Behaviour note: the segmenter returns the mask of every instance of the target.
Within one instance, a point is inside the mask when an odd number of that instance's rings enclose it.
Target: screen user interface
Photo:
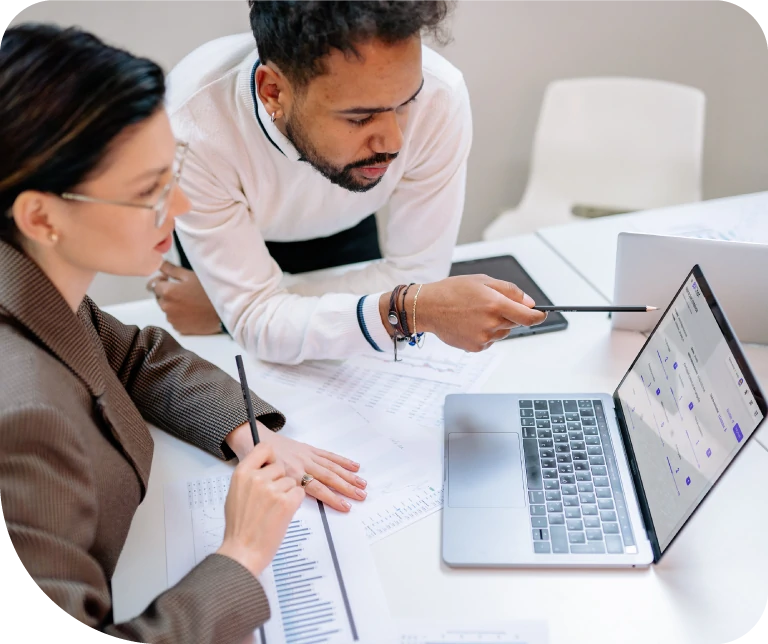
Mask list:
[[[728,344],[693,274],[691,274],[639,357],[618,388],[619,397],[660,549],[663,552],[720,475],[762,420],[763,416]]]

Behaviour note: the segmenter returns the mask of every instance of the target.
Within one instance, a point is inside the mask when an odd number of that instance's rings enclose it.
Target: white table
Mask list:
[[[452,570],[440,560],[440,514],[433,515],[371,546],[393,617],[426,617],[440,619],[547,619],[553,644],[648,642],[728,642],[751,629],[762,613],[768,598],[768,581],[763,574],[768,564],[768,495],[762,473],[768,469],[768,453],[752,440],[713,491],[659,565],[645,570]],[[568,331],[512,340],[495,346],[506,356],[485,387],[486,391],[613,391],[645,340],[642,335],[629,332],[610,332],[609,322],[603,314],[572,314]],[[211,456],[153,429],[156,444],[147,497],[137,512],[113,581],[116,620],[124,619],[139,613],[166,586],[162,485],[168,481],[207,475],[226,467]],[[600,304],[601,297],[534,235],[457,248],[456,260],[512,252],[553,300]],[[233,373],[235,345],[226,337],[182,338],[183,344]],[[162,314],[152,300],[113,307],[109,310],[125,322],[166,326]]]

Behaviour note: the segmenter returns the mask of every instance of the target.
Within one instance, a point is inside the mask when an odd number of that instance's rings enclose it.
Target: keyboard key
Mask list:
[[[535,418],[538,419],[548,420],[549,419],[549,415],[548,411],[535,411]]]
[[[607,471],[605,466],[601,466],[599,465],[597,466],[593,466],[592,468],[592,472],[594,476],[607,476]]]
[[[563,405],[565,412],[569,412],[571,413],[578,412],[578,406],[576,400],[563,400]]]
[[[522,409],[521,408],[520,413],[521,418],[533,418],[534,416],[534,411],[531,409]]]
[[[551,491],[547,491],[546,494],[546,500],[549,501],[560,501],[561,499],[561,494],[559,490],[553,490]]]
[[[562,474],[569,474],[574,472],[573,465],[570,463],[561,463],[563,464],[558,464],[558,472]]]
[[[575,495],[577,494],[577,490],[576,485],[563,485],[562,488],[562,494],[565,495]]]
[[[538,541],[541,540],[541,530],[539,529],[533,529],[532,532],[532,536],[534,541]]]
[[[542,468],[555,468],[557,467],[557,463],[555,459],[553,458],[542,458],[541,460],[541,464]]]
[[[567,453],[562,453],[557,455],[557,459],[556,459],[558,463],[568,463],[572,462],[571,455]]]
[[[539,457],[537,441],[534,439],[527,439],[523,438],[523,445],[526,468],[526,473],[528,488],[530,490],[542,490],[542,481],[541,468],[539,464]]]
[[[614,508],[612,499],[608,498],[602,498],[597,500],[599,510],[613,510]]]
[[[598,456],[602,455],[602,447],[600,446],[590,446],[587,448],[587,452],[589,456]]]
[[[539,447],[544,448],[549,448],[553,447],[554,443],[553,443],[552,439],[539,439]]]
[[[602,530],[598,528],[599,529],[590,529],[586,530],[587,541],[602,541],[603,537]]]
[[[540,429],[549,429],[551,426],[549,421],[547,420],[536,420],[536,427]]]
[[[563,513],[563,504],[560,502],[548,502],[546,505],[548,513]]]
[[[555,457],[555,453],[554,448],[544,448],[539,451],[540,457],[543,458],[551,458]]]
[[[581,432],[581,424],[578,422],[567,422],[566,425],[568,431]]]
[[[587,460],[587,456],[586,452],[582,451],[574,451],[572,452],[573,460],[576,461],[585,461]]]
[[[555,490],[559,489],[559,481],[557,480],[548,480],[544,481],[544,489],[547,490]]]
[[[564,525],[565,521],[563,514],[552,514],[548,516],[550,526],[560,525]]]
[[[549,530],[545,529],[542,529],[541,532],[541,539],[547,541],[548,541],[550,537],[549,534]]]
[[[567,485],[571,485],[576,483],[575,475],[571,474],[562,474],[564,475],[560,475],[560,480],[561,484]]]
[[[584,493],[579,495],[581,503],[584,504],[593,504],[596,502],[595,495],[591,493]]]
[[[587,446],[594,445],[601,445],[599,436],[586,436],[585,441]]]
[[[577,496],[563,496],[563,502],[564,506],[569,507],[579,507],[579,501]]]
[[[609,487],[609,481],[607,477],[606,477],[596,476],[598,477],[594,477],[594,483],[595,487]]]
[[[549,541],[534,541],[534,552],[538,554],[551,554],[551,547]]]
[[[604,523],[602,526],[604,534],[619,534],[619,527],[617,523]]]
[[[610,488],[600,488],[596,490],[596,495],[598,499],[606,499],[606,498],[610,499],[612,496]]]
[[[589,466],[587,462],[585,461],[576,461],[574,458],[574,467],[576,471],[589,471]]]
[[[568,531],[583,531],[584,529],[583,521],[579,519],[567,519],[566,523]]]
[[[529,427],[524,427],[523,426],[522,431],[523,438],[536,438],[536,432],[535,428]]]
[[[554,442],[560,444],[568,444],[568,438],[566,434],[562,433],[555,433],[554,436]]]
[[[591,480],[591,476],[589,472],[587,471],[580,471],[576,473],[576,480],[580,482],[586,481],[590,481]]]
[[[605,535],[605,542],[608,554],[623,554],[623,547],[621,537],[613,535]]]
[[[565,416],[561,415],[551,415],[550,420],[554,426],[563,427],[563,431],[565,431]]]
[[[600,511],[600,517],[602,522],[617,522],[617,517],[615,511]]]
[[[590,427],[586,426],[588,427],[583,427],[583,433],[587,436],[598,436],[598,431],[596,427]]]
[[[568,422],[573,422],[580,423],[580,418],[581,420],[580,414],[576,413],[566,413],[565,415],[567,423]]]
[[[569,429],[568,434],[570,442],[571,441],[580,441],[584,440],[584,436],[581,431],[574,431]]]
[[[589,461],[590,465],[595,466],[604,466],[605,464],[605,460],[603,456],[589,456]]]
[[[552,438],[552,434],[551,430],[545,429],[538,429],[537,434],[539,439],[548,439]],[[597,464],[602,464],[600,463],[594,463]]]
[[[561,401],[553,400],[549,400],[549,411],[553,414],[563,414],[563,405]]]
[[[558,473],[556,469],[544,469],[546,470],[542,470],[542,478],[545,479],[557,479],[558,477]]]
[[[580,410],[587,409],[592,409],[592,402],[589,400],[579,400],[578,402],[578,406]]]
[[[546,516],[535,516],[531,518],[531,522],[532,528],[545,528],[548,524]]]
[[[569,542],[573,544],[582,544],[586,543],[586,540],[584,532],[568,532],[568,538]]]
[[[578,491],[581,493],[592,493],[594,490],[592,484],[589,482],[579,482],[578,485]]]
[[[595,426],[596,424],[595,419],[590,417],[583,417],[581,421],[582,425],[585,426]]]
[[[532,504],[540,504],[544,503],[544,491],[529,491],[529,502]]]
[[[520,400],[519,403],[519,407],[522,408],[532,408],[533,404],[531,400]]]
[[[567,553],[569,552],[567,536],[565,525],[561,526],[554,526],[550,528],[552,548],[552,552],[556,554]]]
[[[583,408],[579,410],[582,417],[583,418],[586,416],[595,416],[594,412],[591,408],[587,409],[588,408]]]
[[[534,408],[535,410],[539,410],[548,411],[548,405],[546,400],[535,400],[534,403]]]
[[[587,505],[582,505],[582,512],[584,516],[593,516],[598,514],[598,510],[596,505],[589,504]]]
[[[530,516],[546,516],[546,507],[543,505],[530,505]]]
[[[586,446],[584,441],[571,441],[571,443],[570,443],[572,451],[576,450],[580,451],[584,451],[586,450]]]
[[[565,509],[565,513],[566,519],[577,519],[581,518],[581,511],[579,507],[569,507]]]
[[[556,453],[560,454],[565,453],[570,454],[570,448],[568,443],[562,443],[558,442],[555,446],[555,449]]]
[[[605,554],[605,548],[602,542],[590,542],[584,545],[571,545],[571,554]]]
[[[588,516],[584,518],[584,521],[586,528],[599,528],[600,524],[599,517],[595,516]]]
[[[532,418],[522,418],[521,421],[521,426],[524,427],[535,427],[535,420]]]

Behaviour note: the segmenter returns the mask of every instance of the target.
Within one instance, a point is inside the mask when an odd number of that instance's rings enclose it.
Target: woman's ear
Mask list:
[[[55,246],[59,239],[60,232],[55,224],[55,217],[51,215],[54,205],[52,196],[38,191],[25,191],[16,198],[11,210],[12,216],[22,237],[44,246],[50,247]]]

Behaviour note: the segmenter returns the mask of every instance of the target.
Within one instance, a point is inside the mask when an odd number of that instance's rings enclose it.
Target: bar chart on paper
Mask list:
[[[258,644],[337,644],[373,640],[365,634],[380,631],[382,621],[386,624],[387,616],[380,614],[384,601],[371,579],[375,579],[375,569],[359,522],[330,514],[322,504],[313,499],[307,499],[297,511],[271,564],[259,578],[269,600],[273,617],[256,632]],[[223,475],[205,479],[175,483],[165,487],[166,549],[169,584],[175,584],[197,564],[218,549],[224,537],[224,507],[231,476]]]

